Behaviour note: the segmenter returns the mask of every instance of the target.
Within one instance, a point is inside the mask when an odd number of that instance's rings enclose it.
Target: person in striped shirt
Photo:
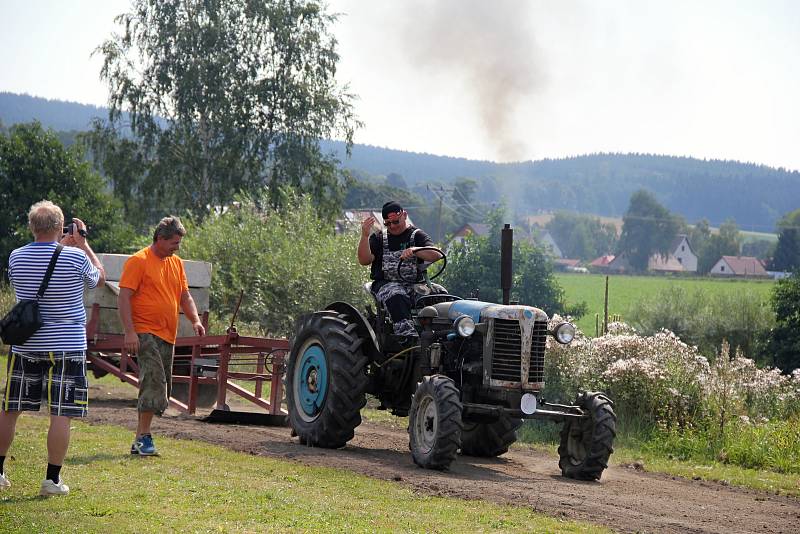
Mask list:
[[[76,218],[64,234],[64,216],[60,207],[47,200],[33,204],[28,213],[29,228],[34,236],[34,241],[11,252],[9,263],[9,277],[18,300],[35,298],[51,259],[59,243],[64,246],[58,257],[49,283],[39,303],[43,326],[22,345],[12,345],[9,355],[7,383],[4,389],[0,417],[0,490],[12,485],[4,471],[4,460],[13,441],[17,419],[23,411],[39,411],[43,395],[47,400],[50,412],[50,422],[47,440],[48,462],[46,477],[40,488],[40,495],[67,495],[70,488],[61,480],[60,471],[69,446],[71,417],[86,417],[88,405],[88,385],[86,375],[86,315],[83,302],[84,286],[97,287],[105,283],[104,269],[89,245],[84,222]]]

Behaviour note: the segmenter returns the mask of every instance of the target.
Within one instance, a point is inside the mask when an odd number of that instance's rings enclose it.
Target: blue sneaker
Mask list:
[[[144,434],[134,441],[131,447],[131,455],[151,456],[158,455],[158,453],[155,447],[152,436],[149,434]]]

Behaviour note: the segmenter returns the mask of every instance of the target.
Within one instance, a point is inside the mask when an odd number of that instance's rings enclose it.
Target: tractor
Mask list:
[[[572,341],[576,328],[567,321],[548,329],[549,317],[537,307],[515,304],[495,304],[449,294],[445,288],[433,281],[446,269],[447,259],[444,251],[426,246],[438,252],[441,259],[428,263],[418,262],[418,278],[411,280],[415,295],[412,316],[419,336],[394,336],[388,312],[376,301],[363,312],[347,302],[334,302],[322,310],[301,316],[295,324],[285,376],[285,390],[291,429],[304,445],[339,449],[354,437],[368,393],[376,398],[381,408],[401,417],[408,416],[409,446],[414,463],[424,468],[446,470],[460,454],[492,458],[504,454],[517,439],[517,431],[526,419],[546,419],[563,424],[558,451],[562,476],[584,480],[599,480],[613,450],[616,422],[612,401],[600,392],[580,392],[572,405],[548,403],[543,395],[547,335],[565,345]],[[510,243],[503,242],[501,259],[504,278],[510,279]],[[363,287],[371,295],[370,282]]]

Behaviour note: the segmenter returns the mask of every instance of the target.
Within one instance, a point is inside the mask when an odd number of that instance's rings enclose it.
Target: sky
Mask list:
[[[336,77],[358,97],[354,108],[365,126],[356,132],[355,142],[409,151],[495,161],[525,161],[602,152],[631,152],[737,160],[800,171],[800,2],[789,0],[602,0],[331,0],[328,11],[341,14],[332,30],[339,42],[340,63]],[[128,10],[129,0],[0,0],[0,90],[105,106],[108,91],[99,78],[101,59],[90,53],[117,28],[112,18]]]

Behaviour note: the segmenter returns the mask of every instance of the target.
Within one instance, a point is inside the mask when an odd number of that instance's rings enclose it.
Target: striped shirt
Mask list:
[[[85,351],[87,347],[85,327],[86,317],[83,300],[84,282],[91,288],[97,287],[100,272],[92,265],[83,251],[75,247],[65,246],[61,252],[51,278],[43,297],[39,302],[40,313],[44,324],[25,344],[12,346],[12,352],[38,352]],[[36,295],[56,246],[55,242],[34,242],[12,251],[9,261],[9,276],[18,301],[24,299],[35,299]]]

